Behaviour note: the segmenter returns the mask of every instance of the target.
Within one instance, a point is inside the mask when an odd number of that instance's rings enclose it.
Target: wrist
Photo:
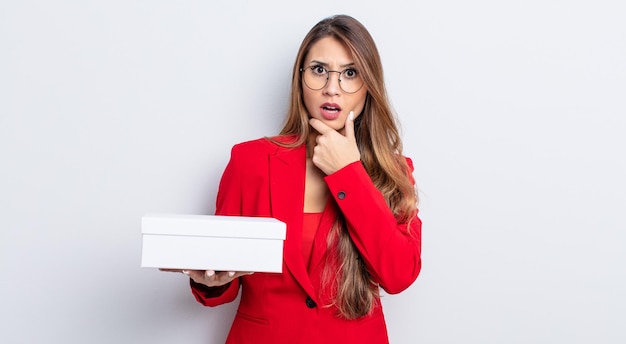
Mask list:
[[[201,293],[206,297],[209,297],[219,295],[226,291],[231,285],[232,281],[220,286],[210,286],[197,282],[190,278],[190,284],[191,288]]]

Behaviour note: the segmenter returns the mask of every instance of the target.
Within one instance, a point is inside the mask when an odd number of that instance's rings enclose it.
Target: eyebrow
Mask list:
[[[313,64],[317,64],[321,65],[325,67],[328,67],[329,65],[328,63],[317,60],[313,60],[309,62],[309,65]],[[340,65],[341,69],[342,68],[348,67],[355,66],[355,64],[356,63],[352,62],[351,63]]]

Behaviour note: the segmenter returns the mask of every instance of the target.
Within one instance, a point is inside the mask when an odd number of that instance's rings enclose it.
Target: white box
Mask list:
[[[286,224],[278,220],[271,218],[228,216],[161,214],[148,214],[142,217],[142,252],[141,267],[148,267],[199,270],[268,272],[282,272],[283,256],[283,245],[286,235]]]

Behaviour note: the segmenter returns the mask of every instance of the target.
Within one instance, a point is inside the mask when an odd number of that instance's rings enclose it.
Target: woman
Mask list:
[[[374,42],[364,26],[349,16],[340,15],[324,19],[312,28],[302,42],[293,70],[291,102],[285,126],[278,136],[242,143],[234,146],[218,190],[216,215],[275,217],[288,225],[282,274],[203,271],[183,271],[191,277],[192,293],[202,305],[215,306],[233,301],[241,288],[240,304],[226,343],[388,343],[387,333],[379,295],[379,287],[390,293],[399,293],[411,285],[420,273],[421,222],[417,216],[417,198],[411,174],[413,169],[411,161],[401,155],[401,142],[384,86],[381,62]]]

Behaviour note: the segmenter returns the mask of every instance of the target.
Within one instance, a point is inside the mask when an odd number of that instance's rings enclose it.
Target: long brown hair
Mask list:
[[[346,15],[336,15],[322,20],[313,27],[305,37],[299,49],[293,69],[290,105],[286,122],[279,134],[297,137],[296,141],[283,145],[289,147],[296,147],[305,143],[311,129],[308,122],[309,117],[303,101],[302,85],[300,69],[312,45],[321,39],[330,36],[342,43],[351,53],[356,67],[364,81],[367,88],[367,94],[363,111],[355,120],[355,136],[361,155],[361,162],[375,185],[381,192],[399,222],[409,222],[416,213],[417,196],[406,160],[402,155],[402,144],[395,116],[389,103],[384,82],[381,59],[373,39],[365,27],[358,20]],[[378,296],[378,286],[372,279],[347,231],[345,219],[340,215],[328,238],[329,253],[327,257],[328,263],[322,276],[327,285],[335,290],[332,304],[338,308],[341,315],[348,319],[354,319],[370,313]]]

